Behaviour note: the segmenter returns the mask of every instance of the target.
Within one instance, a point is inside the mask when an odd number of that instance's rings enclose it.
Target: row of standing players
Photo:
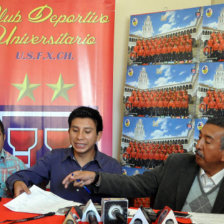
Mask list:
[[[150,64],[167,62],[172,61],[186,61],[192,60],[193,56],[192,52],[193,42],[193,41],[190,34],[185,34],[187,35],[180,35],[167,38],[168,37],[152,38],[144,40],[142,40],[138,39],[135,46],[131,48],[130,59],[134,62],[132,63]]]
[[[210,37],[205,43],[204,50],[203,48],[204,55],[206,55],[208,59],[209,58],[217,60],[217,61],[224,60],[224,33],[218,32],[213,32],[210,36]]]
[[[206,96],[202,98],[201,102],[199,106],[199,109],[203,115],[211,115],[220,116],[224,116],[224,91],[218,90],[209,90],[206,92]]]
[[[131,96],[128,97],[126,101],[125,106],[126,109],[129,114],[136,114],[146,116],[188,116],[189,112],[188,110],[189,104],[189,98],[188,94],[186,90],[175,90],[165,91],[167,90],[161,91],[157,90],[137,91],[133,90]]]
[[[161,144],[147,143],[146,147],[142,144],[134,146],[130,144],[129,145],[128,147],[124,149],[123,158],[122,158],[125,163],[131,166],[136,167],[153,168],[157,166],[162,162],[166,160],[169,155],[173,153],[183,153],[187,151],[183,149],[183,145],[181,144]]]

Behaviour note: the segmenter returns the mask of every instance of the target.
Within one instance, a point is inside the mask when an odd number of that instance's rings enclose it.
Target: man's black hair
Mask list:
[[[224,117],[218,117],[216,118],[209,118],[206,123],[207,124],[212,124],[218,126],[222,128],[224,128]],[[221,149],[224,150],[224,136],[222,136],[221,139]]]
[[[1,120],[0,121],[0,129],[3,135],[5,134],[4,126]]]
[[[224,117],[218,117],[216,118],[209,118],[206,123],[207,124],[211,124],[224,128]]]
[[[76,118],[88,118],[92,119],[95,123],[96,125],[96,129],[97,133],[103,130],[103,123],[102,118],[98,110],[94,109],[90,107],[81,106],[73,110],[70,114],[68,119],[69,129],[71,126],[72,120],[74,120]]]

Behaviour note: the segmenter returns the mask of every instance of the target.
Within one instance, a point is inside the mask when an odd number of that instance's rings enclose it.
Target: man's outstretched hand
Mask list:
[[[66,189],[70,183],[73,182],[73,186],[76,187],[83,187],[84,185],[88,185],[92,183],[93,183],[94,179],[95,179],[96,173],[92,171],[75,171],[66,176],[62,182],[62,183]]]

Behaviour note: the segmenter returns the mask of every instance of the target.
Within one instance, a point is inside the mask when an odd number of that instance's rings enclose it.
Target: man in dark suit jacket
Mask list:
[[[68,175],[63,182],[66,188],[72,181],[74,186],[92,185],[94,193],[108,195],[115,197],[155,197],[152,208],[157,209],[161,209],[166,205],[175,210],[192,212],[224,213],[224,154],[224,118],[209,119],[201,130],[199,135],[199,139],[196,146],[196,154],[184,153],[186,154],[173,154],[160,166],[150,171],[134,176],[126,176],[84,171],[78,171]],[[76,182],[78,178],[82,182]]]

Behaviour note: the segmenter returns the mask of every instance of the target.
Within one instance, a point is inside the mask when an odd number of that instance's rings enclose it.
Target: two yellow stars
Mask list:
[[[27,96],[33,100],[34,102],[35,100],[35,99],[33,95],[33,90],[37,88],[41,84],[31,84],[29,80],[28,76],[26,73],[23,83],[19,84],[17,84],[13,83],[12,85],[17,88],[20,92],[18,97],[17,100],[18,101]],[[68,101],[69,101],[68,94],[67,96],[67,91],[75,85],[73,84],[64,84],[64,81],[61,74],[60,74],[59,78],[56,84],[47,84],[47,86],[48,86],[54,90],[54,93],[51,102],[52,102],[57,98],[60,96],[61,96],[67,100]]]

